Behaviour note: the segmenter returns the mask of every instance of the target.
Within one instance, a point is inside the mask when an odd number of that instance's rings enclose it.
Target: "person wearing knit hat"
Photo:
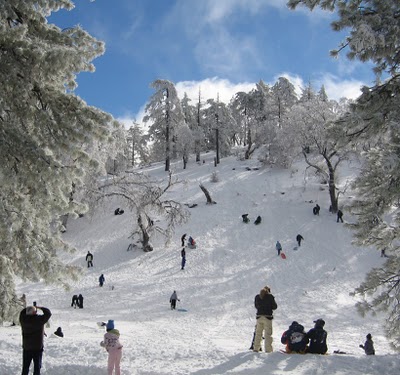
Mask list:
[[[369,332],[366,337],[367,340],[365,341],[364,345],[360,344],[359,347],[363,349],[364,349],[366,355],[375,355],[374,343],[372,339],[372,336]]]
[[[28,375],[31,362],[33,361],[34,365],[34,375],[40,375],[42,361],[44,332],[44,326],[49,320],[51,316],[50,310],[44,307],[32,306],[28,306],[21,311],[19,317],[22,333],[23,359],[23,366],[21,375]],[[41,310],[43,314],[37,314],[37,309]]]
[[[108,320],[107,324],[106,325],[106,330],[108,331],[114,329],[114,320]]]
[[[106,327],[106,332],[103,341],[99,344],[106,349],[108,353],[108,375],[113,375],[115,369],[115,375],[120,375],[120,364],[122,356],[122,345],[119,340],[120,334],[119,330],[115,329],[114,320],[108,320]]]

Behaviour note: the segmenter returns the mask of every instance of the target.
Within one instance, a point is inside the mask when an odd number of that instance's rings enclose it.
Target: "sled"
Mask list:
[[[282,259],[286,259],[286,256],[282,251],[280,255]]]

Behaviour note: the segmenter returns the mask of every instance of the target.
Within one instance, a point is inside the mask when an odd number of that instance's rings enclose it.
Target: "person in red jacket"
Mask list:
[[[35,306],[29,306],[22,310],[19,317],[22,333],[23,359],[23,366],[21,375],[28,375],[31,362],[33,359],[34,367],[34,375],[40,375],[43,351],[44,326],[49,320],[52,314],[48,308]],[[37,314],[37,310],[41,310],[43,314]]]

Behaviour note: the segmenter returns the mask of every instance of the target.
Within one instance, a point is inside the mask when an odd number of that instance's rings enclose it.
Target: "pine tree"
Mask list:
[[[380,251],[384,250],[391,254],[391,258],[380,267],[369,272],[365,281],[356,289],[356,293],[366,298],[358,305],[362,313],[384,311],[388,314],[386,329],[387,335],[396,349],[400,350],[400,268],[400,250],[399,246],[400,228],[400,191],[399,187],[400,175],[400,73],[399,69],[400,63],[400,12],[398,0],[350,0],[346,1],[324,0],[289,0],[288,7],[295,8],[299,3],[311,9],[318,7],[329,10],[336,10],[339,18],[332,23],[333,30],[339,31],[349,28],[350,32],[338,49],[330,52],[334,56],[346,49],[348,58],[372,63],[377,77],[376,84],[372,87],[363,87],[361,95],[352,106],[352,110],[342,121],[348,127],[347,137],[352,143],[363,146],[365,159],[360,175],[354,183],[356,198],[350,209],[358,219],[354,226],[356,244],[374,246]]]
[[[0,320],[9,319],[13,312],[15,297],[15,277],[24,281],[36,282],[41,280],[66,285],[68,277],[78,277],[79,271],[76,267],[64,265],[57,256],[60,251],[73,251],[60,237],[60,216],[68,214],[77,215],[85,210],[84,205],[73,194],[83,183],[88,168],[99,169],[101,165],[93,156],[93,147],[96,142],[103,142],[108,139],[112,117],[96,108],[90,107],[73,92],[76,87],[76,75],[83,71],[94,71],[92,60],[104,52],[104,45],[79,27],[73,27],[63,30],[47,22],[47,17],[53,12],[63,9],[70,10],[74,4],[68,0],[57,1],[43,0],[8,0],[0,2],[0,57],[1,61],[0,78],[0,158],[2,162],[0,168],[1,189],[0,194],[0,305]]]

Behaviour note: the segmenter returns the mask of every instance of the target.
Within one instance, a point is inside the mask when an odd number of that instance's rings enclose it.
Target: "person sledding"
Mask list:
[[[249,214],[243,214],[242,217],[243,222],[245,223],[249,223],[250,221],[250,219],[248,217]]]
[[[188,239],[188,241],[187,246],[192,249],[195,249],[196,247],[196,243],[194,239],[190,236]]]
[[[300,324],[296,321],[293,321],[287,330],[283,334],[281,338],[281,343],[286,346],[285,353],[294,353],[305,354],[307,350],[308,338],[306,333],[304,330],[304,326]]]

